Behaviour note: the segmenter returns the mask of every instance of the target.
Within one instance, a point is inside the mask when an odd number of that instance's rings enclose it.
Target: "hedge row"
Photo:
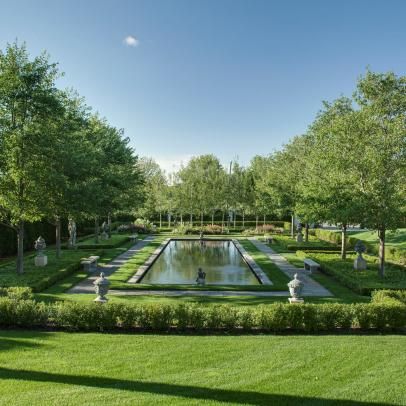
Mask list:
[[[406,250],[404,249],[391,246],[385,246],[385,256],[387,260],[406,265]],[[314,235],[321,240],[337,244],[341,244],[341,233],[329,230],[319,229],[315,229],[310,231],[312,235]],[[377,256],[379,255],[379,248],[378,244],[373,244],[363,241],[366,247],[369,254]],[[358,240],[358,238],[349,236],[346,240],[348,248],[353,248]]]
[[[398,289],[401,285],[394,286],[401,281],[405,274],[400,265],[388,265],[386,272],[389,275],[391,269],[398,275],[399,279],[395,281],[388,279],[384,281],[379,279],[370,273],[370,277],[365,277],[365,271],[360,272],[352,270],[352,264],[349,268],[349,264],[340,260],[340,264],[329,263],[328,261],[324,261],[322,257],[324,255],[328,258],[337,254],[333,252],[309,251],[300,250],[296,252],[297,257],[301,259],[308,258],[312,259],[320,264],[321,270],[326,274],[331,276],[342,284],[348,288],[361,295],[370,296],[374,290],[384,288],[384,289],[388,288],[388,285],[392,284],[395,289]],[[393,286],[389,286],[390,289]]]
[[[182,304],[178,305],[164,304],[129,304],[111,303],[103,305],[92,303],[61,302],[54,304],[39,303],[31,300],[15,300],[8,298],[0,298],[0,327],[32,327],[59,328],[74,331],[142,330],[151,331],[187,330],[269,332],[295,331],[312,332],[319,332],[355,329],[372,329],[381,331],[394,330],[402,330],[406,328],[406,306],[399,301],[386,299],[378,303],[364,304],[309,304],[299,305],[281,304],[263,305],[255,308],[233,307],[226,305],[203,307],[196,304]]]
[[[255,221],[245,221],[243,227],[243,222],[239,220],[235,222],[236,226],[234,229],[234,222],[229,222],[229,228],[234,231],[237,229],[243,230],[249,228],[256,228],[257,222]],[[266,224],[270,224],[276,227],[280,227],[289,232],[291,226],[290,222],[275,220],[271,221],[266,221]],[[198,218],[197,220],[193,221],[193,226],[200,227],[201,222]],[[222,221],[215,220],[213,225],[222,226]],[[162,222],[162,227],[168,228],[168,224],[167,220]],[[203,221],[203,225],[211,225],[213,221]],[[179,220],[176,225],[175,227],[172,221],[171,226],[176,228],[176,227],[181,226]],[[258,222],[258,226],[262,226],[264,221],[260,220]],[[159,221],[154,221],[154,224],[159,228]],[[185,217],[184,224],[190,224]],[[228,226],[228,224],[225,220],[224,226]]]
[[[307,247],[302,244],[290,244],[286,245],[287,250],[292,251],[299,251],[297,250],[309,252],[310,251],[318,252],[322,251],[337,252],[341,252],[340,249],[339,250],[337,246],[333,246],[319,245],[321,246],[315,245],[310,245]]]

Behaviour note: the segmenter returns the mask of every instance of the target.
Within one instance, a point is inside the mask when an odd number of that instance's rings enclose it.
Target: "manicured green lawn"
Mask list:
[[[385,244],[388,246],[392,246],[406,249],[406,228],[402,228],[395,231],[395,232],[389,230],[386,234]],[[357,238],[365,242],[374,243],[378,244],[379,242],[378,236],[376,231],[372,231],[352,232],[347,233],[352,237]]]
[[[307,257],[311,258],[320,263],[322,268],[325,272],[333,275],[348,286],[352,285],[355,288],[359,290],[357,287],[368,289],[383,289],[387,288],[398,289],[402,289],[406,288],[406,268],[399,265],[390,264],[386,264],[385,278],[381,279],[378,275],[378,265],[376,257],[365,255],[364,256],[368,263],[366,271],[355,271],[353,268],[353,262],[357,254],[349,254],[345,261],[341,259],[339,254],[331,253],[326,253],[312,252],[310,253],[302,253]]]
[[[44,267],[36,267],[34,263],[34,255],[26,255],[24,258],[24,274],[20,275],[16,273],[16,261],[8,262],[0,267],[0,286],[22,286],[37,287],[39,284],[44,283],[50,278],[58,278],[58,273],[62,275],[66,273],[67,268],[80,262],[81,258],[100,253],[98,251],[78,250],[64,250],[60,259],[56,259],[55,251],[54,249],[50,249],[45,252],[48,257],[48,265]]]
[[[95,404],[118,405],[213,405],[228,404],[243,405],[334,405],[353,406],[367,404],[405,405],[406,395],[404,372],[406,368],[405,336],[239,336],[130,335],[21,331],[0,331],[0,405],[91,405]]]
[[[100,236],[98,244],[97,245],[101,247],[106,246],[116,245],[120,245],[124,243],[128,240],[129,236],[128,234],[114,234],[114,232],[108,240],[103,240]],[[89,245],[96,245],[94,236],[87,238],[77,243],[78,248],[79,247]]]

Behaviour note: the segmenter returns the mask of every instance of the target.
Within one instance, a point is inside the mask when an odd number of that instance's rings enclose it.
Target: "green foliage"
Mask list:
[[[391,329],[398,330],[406,327],[406,305],[398,301],[385,301],[354,305],[336,304],[312,304],[298,305],[282,304],[264,305],[247,310],[225,305],[202,307],[192,304],[173,305],[169,304],[135,305],[110,303],[103,305],[95,303],[60,302],[53,304],[38,303],[31,300],[21,300],[17,301],[7,298],[0,298],[0,326],[5,327],[21,326],[30,327],[34,326],[43,327],[50,326],[69,330],[88,331],[107,331],[123,329],[139,329],[153,331],[166,331],[174,329],[187,330],[230,331],[234,330],[276,332],[289,330],[307,332],[346,330],[360,328],[365,330],[372,329],[383,331]]]
[[[370,295],[373,290],[378,289],[385,289],[389,288],[393,289],[402,288],[406,288],[406,271],[404,267],[393,264],[388,264],[385,279],[379,278],[377,270],[379,265],[377,258],[372,257],[365,255],[364,257],[367,261],[367,269],[363,271],[353,270],[353,262],[357,255],[351,253],[346,260],[342,260],[338,254],[329,253],[296,251],[296,255],[300,258],[310,258],[319,263],[323,272],[333,277],[345,286],[357,293],[364,295]]]
[[[28,300],[33,298],[32,289],[28,287],[8,287],[6,288],[0,287],[0,297],[7,297],[14,300]]]

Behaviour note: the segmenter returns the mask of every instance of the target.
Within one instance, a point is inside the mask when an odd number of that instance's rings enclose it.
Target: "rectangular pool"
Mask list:
[[[138,283],[153,284],[196,284],[198,268],[201,268],[206,274],[206,284],[213,285],[258,285],[260,283],[254,273],[245,261],[232,241],[214,240],[171,240],[166,246],[157,259],[147,271]]]

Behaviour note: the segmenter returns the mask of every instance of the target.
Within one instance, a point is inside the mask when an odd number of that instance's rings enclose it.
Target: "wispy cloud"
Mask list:
[[[133,47],[137,47],[139,45],[139,41],[136,37],[132,35],[128,35],[124,40],[123,42],[128,46]]]
[[[181,165],[186,165],[193,156],[194,155],[188,154],[185,154],[181,155],[168,156],[162,157],[163,156],[158,157],[153,157],[156,161],[161,167],[163,169],[168,173],[172,173],[178,171],[181,167]]]

